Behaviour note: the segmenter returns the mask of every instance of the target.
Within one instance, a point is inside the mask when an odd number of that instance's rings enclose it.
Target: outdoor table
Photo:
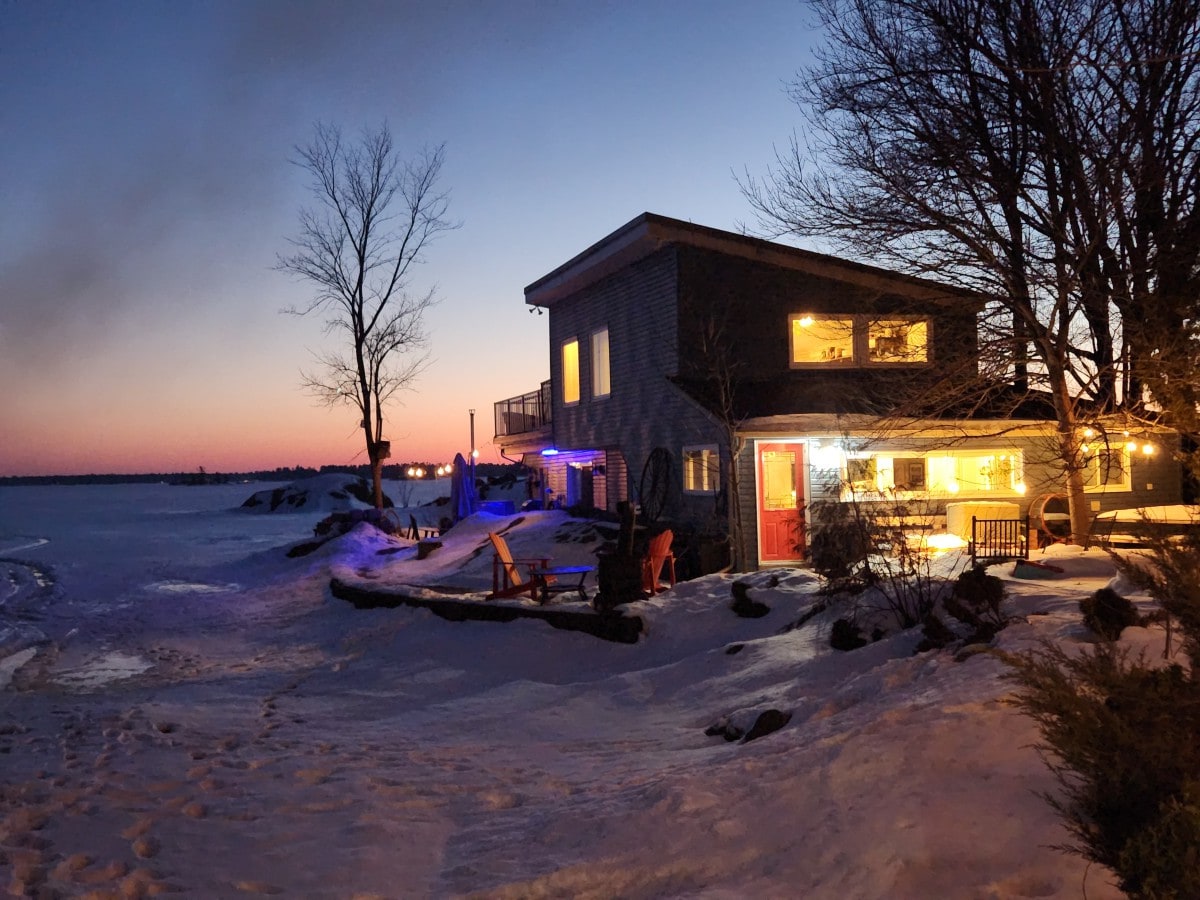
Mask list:
[[[588,573],[594,571],[592,566],[561,566],[559,567],[531,568],[530,575],[534,592],[540,591],[540,601],[543,605],[548,602],[551,594],[577,591],[584,602],[588,599],[584,587],[584,581]]]

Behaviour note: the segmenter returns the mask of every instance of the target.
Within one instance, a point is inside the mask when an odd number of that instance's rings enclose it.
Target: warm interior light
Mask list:
[[[967,542],[955,534],[949,533],[937,533],[929,536],[925,542],[928,549],[936,551],[945,551],[959,549],[967,546]]]
[[[1154,445],[1150,443],[1147,443],[1142,446],[1142,453],[1147,456],[1153,455],[1155,451]]]
[[[1096,434],[1092,428],[1088,427],[1089,428],[1084,428],[1083,432],[1084,438],[1091,439]]]
[[[802,327],[811,327],[814,321],[813,317],[810,315],[804,315],[798,320],[798,324]]]
[[[949,493],[956,494],[959,490],[959,483],[955,480],[951,480],[947,483],[946,487]]]
[[[1131,452],[1133,452],[1137,450],[1139,446],[1136,441],[1129,441],[1126,445],[1126,449]]]
[[[1014,486],[1014,490],[1020,495],[1026,494],[1027,486],[1022,481]]]

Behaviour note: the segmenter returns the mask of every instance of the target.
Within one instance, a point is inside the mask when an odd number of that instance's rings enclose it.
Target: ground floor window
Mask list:
[[[703,445],[683,447],[683,490],[687,493],[717,493],[720,484],[719,451],[715,445]]]
[[[1127,446],[1105,446],[1090,448],[1085,445],[1084,481],[1086,490],[1091,491],[1120,490],[1129,490],[1131,486],[1130,469],[1130,455]]]
[[[1018,450],[988,450],[956,450],[922,454],[883,451],[852,455],[846,461],[843,495],[907,493],[917,495],[1019,495],[1024,493],[1023,454]]]

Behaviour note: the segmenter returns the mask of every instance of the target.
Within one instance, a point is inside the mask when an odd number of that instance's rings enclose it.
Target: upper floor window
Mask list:
[[[562,358],[562,380],[563,400],[564,404],[571,404],[578,403],[580,399],[579,360],[579,343],[577,339],[572,339],[563,343],[561,352]]]
[[[716,493],[719,489],[719,449],[714,445],[688,446],[683,448],[683,488],[686,493]]]
[[[591,362],[592,396],[596,398],[607,397],[611,392],[609,357],[609,335],[608,328],[591,333]]]
[[[854,322],[852,318],[838,318],[805,314],[790,316],[791,332],[792,364],[836,365],[853,363],[854,359]]]
[[[907,365],[928,363],[930,322],[924,318],[904,317],[873,319],[863,316],[834,316],[803,313],[789,316],[791,354],[790,365],[797,368],[855,365]]]
[[[928,330],[927,321],[920,319],[897,319],[871,320],[867,326],[867,358],[870,363],[925,363],[928,357]]]

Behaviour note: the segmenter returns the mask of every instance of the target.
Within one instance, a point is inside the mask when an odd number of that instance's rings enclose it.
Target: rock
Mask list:
[[[740,581],[735,581],[731,586],[731,591],[734,599],[730,607],[735,614],[743,618],[760,618],[770,613],[770,607],[749,597],[749,585]]]
[[[772,708],[761,712],[750,729],[741,739],[741,743],[746,743],[769,734],[782,728],[790,721],[792,714]]]

